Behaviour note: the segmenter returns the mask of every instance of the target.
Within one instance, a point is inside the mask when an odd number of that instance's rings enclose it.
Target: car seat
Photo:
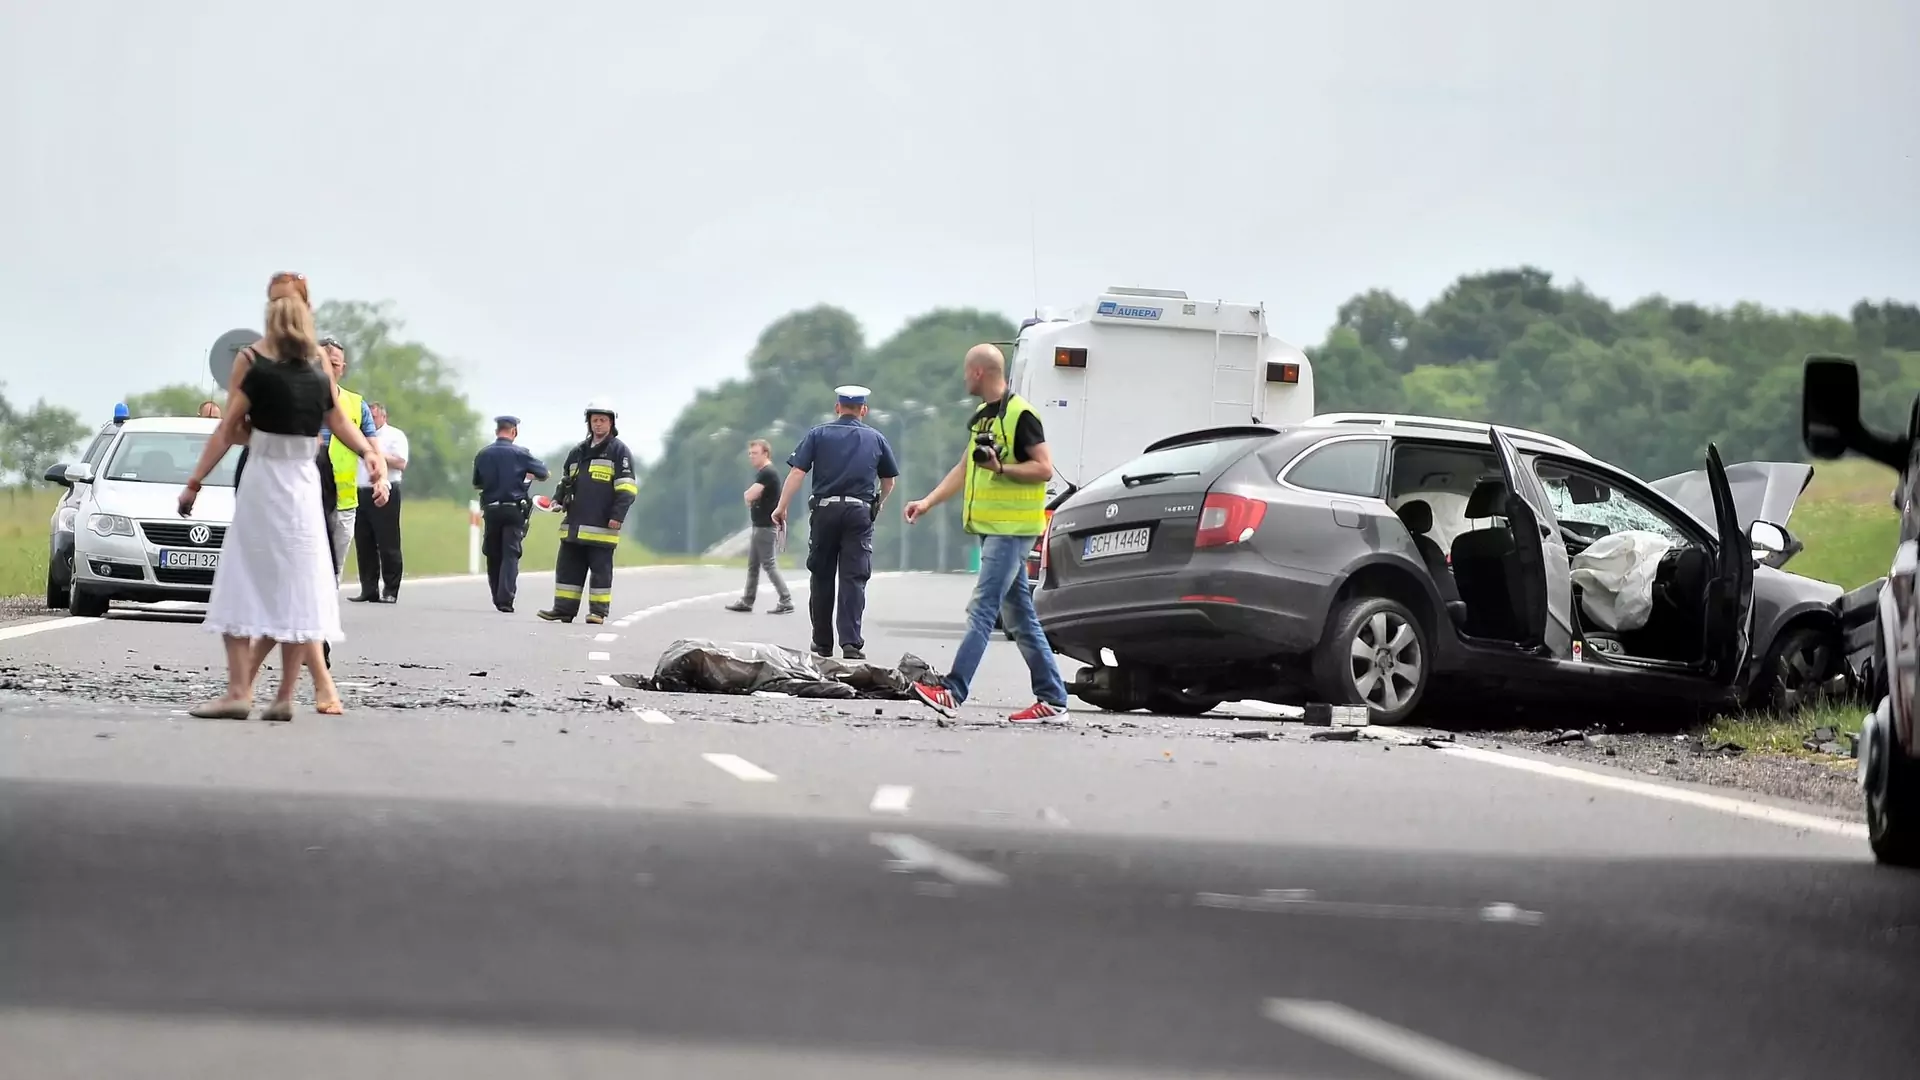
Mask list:
[[[1433,513],[1430,503],[1421,499],[1409,499],[1396,509],[1396,514],[1408,530],[1450,616],[1460,626],[1465,618],[1465,606],[1461,601],[1446,554],[1429,534],[1433,525]]]
[[[1502,640],[1518,640],[1520,636],[1514,612],[1514,598],[1509,586],[1516,548],[1509,525],[1504,522],[1457,535],[1452,543],[1451,570],[1458,594],[1466,609],[1463,630],[1472,636]],[[1465,515],[1468,519],[1504,518],[1508,494],[1504,480],[1494,478],[1479,480],[1466,502]]]
[[[166,450],[148,450],[137,460],[138,477],[143,481],[167,483],[171,481],[176,470],[172,456]]]

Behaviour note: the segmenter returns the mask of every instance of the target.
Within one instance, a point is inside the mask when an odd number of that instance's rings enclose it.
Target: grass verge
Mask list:
[[[1807,749],[1806,744],[1819,729],[1832,729],[1837,735],[1858,734],[1867,705],[1857,701],[1836,701],[1809,706],[1790,718],[1771,713],[1749,713],[1721,717],[1698,733],[1709,746],[1732,742],[1751,752],[1826,759],[1831,756]],[[1843,746],[1847,740],[1839,738]]]

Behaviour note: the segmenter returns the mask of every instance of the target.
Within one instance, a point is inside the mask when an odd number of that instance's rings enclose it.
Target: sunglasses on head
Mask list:
[[[317,344],[322,347],[341,348],[344,352],[344,347],[338,339],[332,336],[326,336],[319,339]]]

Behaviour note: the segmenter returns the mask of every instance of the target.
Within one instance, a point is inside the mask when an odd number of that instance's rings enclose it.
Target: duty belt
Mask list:
[[[872,500],[855,496],[827,496],[813,499],[813,505],[848,504],[868,504]]]

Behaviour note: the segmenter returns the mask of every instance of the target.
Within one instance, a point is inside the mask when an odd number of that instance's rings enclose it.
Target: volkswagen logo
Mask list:
[[[209,527],[203,524],[195,524],[190,529],[188,535],[190,542],[195,545],[207,545],[211,538],[211,531]]]
[[[1109,504],[1105,510],[1105,517],[1109,519],[1116,517],[1119,511],[1117,504]]]

